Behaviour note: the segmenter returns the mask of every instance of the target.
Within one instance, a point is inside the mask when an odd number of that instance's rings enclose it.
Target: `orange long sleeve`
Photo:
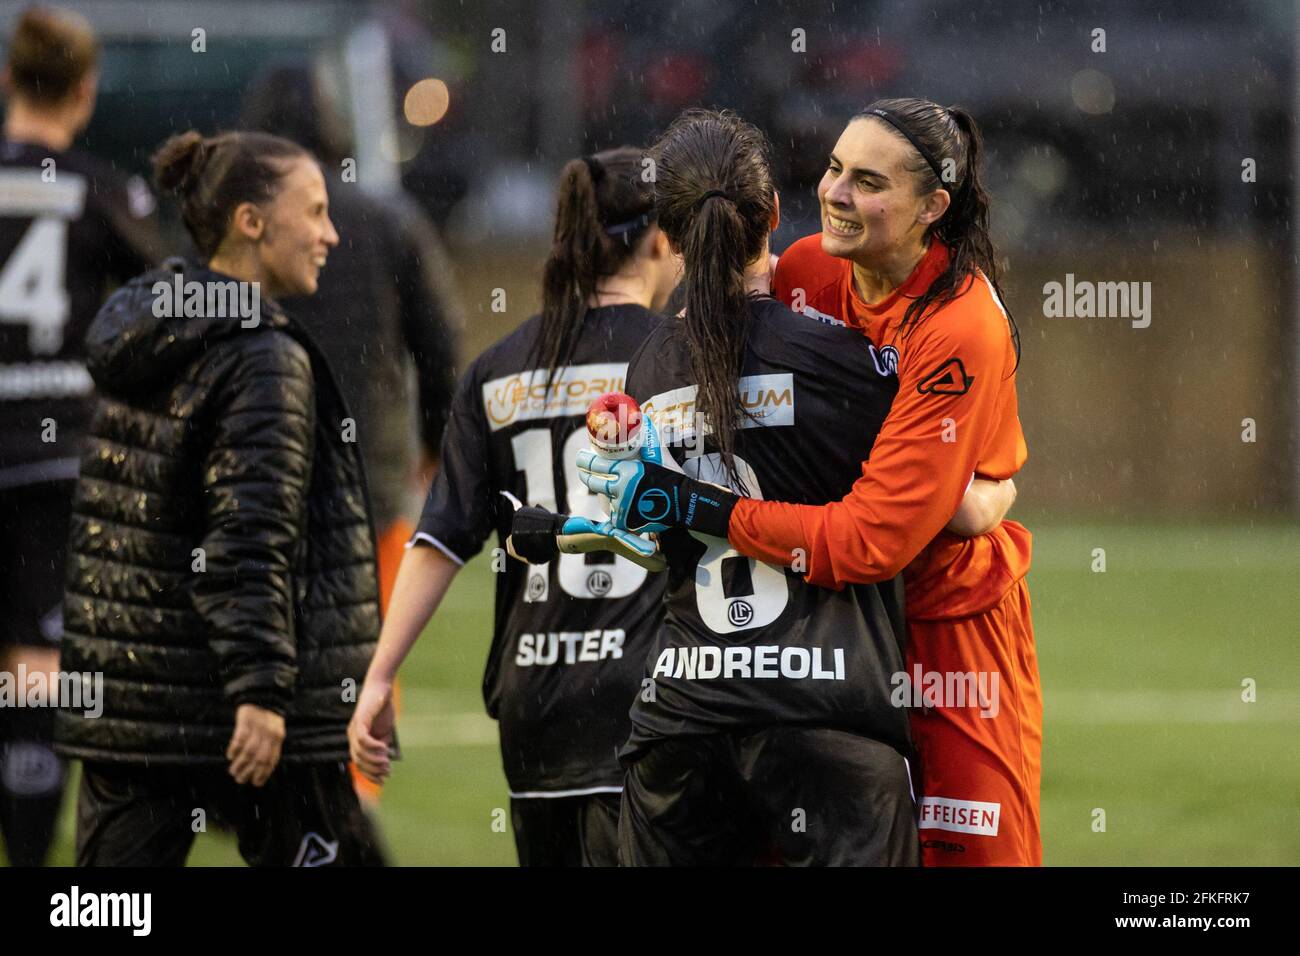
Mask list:
[[[898,394],[858,480],[845,498],[822,507],[743,499],[732,513],[728,536],[740,553],[786,567],[804,556],[808,581],[826,587],[885,580],[901,572],[936,538],[955,512],[973,473],[992,478],[1008,478],[1021,467],[1027,454],[1018,419],[1013,371],[1016,359],[1005,315],[986,280],[975,276],[956,299],[922,321],[908,336],[888,336],[910,300],[901,295],[874,314],[858,300],[849,324],[876,327],[875,341],[889,340],[897,350]],[[833,315],[853,304],[832,301],[839,294],[814,273],[810,286],[823,289],[818,310]],[[988,573],[988,560],[964,562],[971,574]],[[785,299],[790,292],[788,274],[784,286],[778,269],[777,293]],[[793,260],[805,275],[812,249]],[[950,547],[943,560],[953,561]]]

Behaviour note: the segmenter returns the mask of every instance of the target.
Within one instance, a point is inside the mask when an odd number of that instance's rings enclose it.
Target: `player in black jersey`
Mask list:
[[[521,865],[613,864],[616,859],[616,819],[623,774],[615,754],[628,735],[628,708],[641,679],[645,655],[660,612],[663,579],[634,562],[606,553],[557,553],[549,564],[530,566],[505,557],[510,520],[504,496],[572,515],[565,530],[593,529],[604,516],[602,504],[579,483],[573,459],[588,442],[584,416],[592,398],[623,387],[628,360],[641,344],[676,282],[678,263],[653,218],[651,185],[642,179],[642,151],[624,147],[569,161],[560,177],[554,243],[545,267],[543,311],[484,352],[466,371],[458,387],[443,442],[442,465],[395,583],[390,609],[350,729],[353,760],[365,774],[381,778],[390,772],[388,743],[393,729],[391,685],[400,664],[436,609],[459,566],[479,552],[495,527],[502,545],[492,555],[497,576],[494,632],[483,683],[487,711],[497,719]]]
[[[832,591],[808,585],[799,574],[739,556],[707,518],[711,505],[706,487],[690,501],[642,495],[628,528],[658,532],[670,566],[665,619],[647,661],[648,684],[635,698],[630,739],[622,753],[628,767],[620,823],[620,862],[631,865],[743,864],[766,858],[793,864],[916,865],[919,853],[905,757],[911,752],[907,712],[890,704],[891,675],[904,671],[903,624],[898,582]],[[647,454],[674,471],[760,496],[815,504],[836,499],[852,484],[894,397],[897,382],[877,371],[863,335],[797,316],[767,294],[768,235],[780,218],[761,132],[729,113],[690,111],[676,120],[652,152],[657,166],[657,210],[661,226],[685,261],[683,316],[658,328],[630,363],[628,388],[650,422]],[[578,456],[588,488],[602,491],[617,471],[588,451]],[[690,516],[670,531],[654,519],[669,507]]]
[[[79,16],[30,8],[19,19],[11,39],[3,84],[7,110],[0,152],[0,606],[6,610],[0,628],[0,671],[14,674],[57,671],[66,544],[72,496],[82,436],[90,410],[91,380],[84,363],[83,337],[108,288],[146,270],[158,255],[152,196],[145,182],[68,148],[93,113],[96,94],[98,46],[90,27]],[[64,767],[51,748],[53,708],[22,708],[0,710],[0,824],[12,864],[40,865],[52,838],[63,787]]]

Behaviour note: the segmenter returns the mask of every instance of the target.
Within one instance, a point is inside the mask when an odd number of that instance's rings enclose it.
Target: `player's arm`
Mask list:
[[[665,571],[667,563],[656,539],[624,530],[611,521],[598,522],[581,516],[555,514],[537,507],[524,507],[511,496],[515,508],[512,518],[512,530],[507,542],[507,549],[511,556],[532,564],[548,563],[563,553],[587,553],[600,550],[620,556],[652,572]],[[658,333],[650,333],[629,360],[625,386],[629,394],[646,393],[643,380],[647,374],[646,353],[655,354]],[[642,420],[642,458],[662,464],[662,454],[654,424],[648,416]],[[589,416],[588,424],[589,434],[592,426]]]
[[[131,176],[108,197],[106,213],[104,256],[109,274],[119,283],[123,283],[161,263],[167,252],[162,240],[162,235],[156,213],[156,201],[146,182],[140,176]]]
[[[1010,479],[998,480],[974,477],[954,515],[944,529],[964,537],[986,533],[996,528],[1014,503],[1016,495],[1015,485]],[[797,242],[781,260],[773,259],[773,295],[793,309],[797,306],[795,285],[811,281],[818,285],[836,277],[836,272],[821,274],[816,271],[815,256],[809,256],[809,252],[819,248],[819,237],[813,236]]]
[[[529,564],[545,564],[558,558],[560,553],[581,554],[602,551],[621,556],[653,572],[664,571],[667,565],[656,541],[618,528],[608,521],[598,522],[582,516],[557,514],[535,506],[523,507],[515,500],[515,509],[512,517],[511,532],[506,541],[507,551],[511,557]]]
[[[417,546],[408,548],[399,567],[377,648],[366,675],[361,693],[348,728],[350,755],[362,774],[376,783],[391,774],[390,741],[394,732],[393,687],[398,670],[439,606],[461,565],[434,547]]]
[[[393,732],[392,688],[401,665],[435,613],[460,566],[480,550],[493,529],[493,514],[488,465],[487,429],[479,401],[481,382],[475,366],[470,366],[457,391],[443,441],[443,464],[428,495],[416,532],[401,563],[374,657],[371,661],[348,730],[350,755],[364,776],[377,781],[391,773],[389,746]]]
[[[1011,353],[1005,326],[994,326],[992,317],[969,314],[948,315],[942,324],[923,324],[908,344],[909,361],[899,366],[900,389],[859,479],[844,500],[820,506],[747,499],[645,462],[611,462],[584,452],[579,455],[580,475],[588,489],[609,496],[615,524],[633,531],[659,531],[675,526],[725,538],[741,553],[780,566],[806,559],[808,581],[828,588],[895,577],[954,516],[976,467],[981,446],[998,413],[999,386]]]
[[[247,702],[283,714],[293,696],[296,677],[292,584],[293,563],[310,479],[314,421],[313,378],[308,356],[296,348],[261,348],[251,351],[215,397],[214,430],[202,470],[205,529],[201,541],[206,571],[195,577],[191,598],[219,667],[225,697],[236,707]]]
[[[944,528],[951,533],[968,537],[986,533],[997,527],[1012,507],[1016,497],[1016,488],[1013,479],[994,480],[977,477],[973,479],[964,495],[956,513]]]
[[[313,378],[309,357],[296,343],[289,349],[270,339],[268,346],[249,351],[214,399],[218,412],[202,470],[205,529],[201,542],[205,572],[196,576],[190,597],[218,666],[224,695],[234,710],[234,729],[225,753],[234,782],[261,787],[278,765],[285,733],[284,715],[293,696],[297,676],[292,575],[309,485],[314,425]]]
[[[982,444],[996,420],[1000,387],[1012,355],[1003,318],[963,308],[959,313],[927,318],[913,334],[900,364],[898,393],[858,481],[843,499],[819,507],[742,499],[731,512],[728,529],[730,543],[741,553],[786,566],[798,555],[806,557],[809,582],[828,587],[886,580],[899,573],[956,515],[971,475],[976,471]]]

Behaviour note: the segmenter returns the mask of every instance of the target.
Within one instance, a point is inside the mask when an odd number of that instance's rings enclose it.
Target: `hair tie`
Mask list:
[[[941,173],[939,165],[933,155],[922,143],[902,122],[898,117],[889,111],[879,108],[870,108],[865,112],[885,120],[901,133],[923,157],[934,173],[942,188],[952,193],[953,191],[945,181]]]
[[[632,234],[641,230],[650,224],[652,217],[652,213],[644,213],[636,218],[617,224],[605,228],[604,232],[611,237],[621,236],[624,245],[630,245]]]
[[[703,194],[696,203],[696,209],[702,208],[703,204],[709,199],[716,196],[726,199],[734,204],[735,200],[729,193],[724,190],[718,189],[710,189]]]
[[[597,182],[603,176],[605,171],[603,166],[593,155],[583,155],[582,160],[587,167],[593,183]]]

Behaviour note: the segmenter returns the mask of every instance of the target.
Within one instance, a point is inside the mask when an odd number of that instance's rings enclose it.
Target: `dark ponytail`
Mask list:
[[[775,207],[775,195],[771,179],[768,144],[759,130],[730,112],[693,109],[680,114],[651,150],[656,164],[656,204],[661,228],[684,257],[683,296],[685,311],[679,326],[688,346],[692,372],[698,387],[696,429],[709,422],[727,473],[736,489],[746,491],[734,463],[735,433],[749,414],[740,403],[739,386],[750,320],[749,299],[745,290],[745,269],[762,251]]]
[[[173,136],[164,142],[152,158],[155,181],[161,191],[175,196],[180,202],[182,218],[200,254],[206,259],[213,257],[224,239],[236,206],[244,202],[267,202],[274,198],[292,160],[311,156],[305,149],[286,139],[257,132],[224,132],[208,138],[191,129]]]
[[[929,154],[928,158],[912,143],[914,161],[906,167],[917,178],[919,195],[945,188],[951,195],[950,206],[929,231],[950,248],[948,268],[933,281],[928,289],[908,306],[899,328],[906,333],[927,314],[956,297],[977,270],[987,278],[1006,312],[1018,363],[1020,354],[1020,335],[1000,288],[1002,271],[990,232],[989,209],[991,200],[982,182],[983,139],[972,114],[959,107],[944,108],[928,100],[913,98],[879,99],[853,119],[875,119],[900,138],[909,137],[873,111],[882,110],[890,114]],[[952,170],[951,181],[940,180],[933,166]]]
[[[652,185],[642,177],[642,151],[631,147],[621,147],[567,162],[560,175],[553,243],[543,270],[543,302],[540,329],[531,358],[547,371],[547,394],[557,370],[570,362],[599,279],[617,272],[634,254],[641,238],[654,218]]]

